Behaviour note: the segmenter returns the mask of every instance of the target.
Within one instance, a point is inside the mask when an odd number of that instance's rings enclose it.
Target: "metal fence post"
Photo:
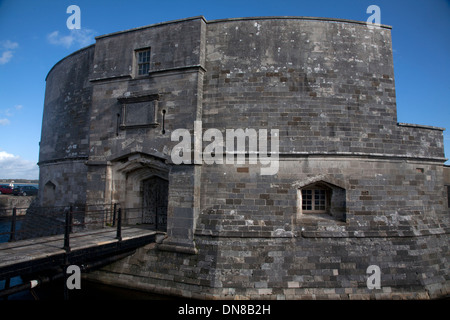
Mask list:
[[[17,210],[15,206],[13,209],[11,224],[11,229],[9,242],[15,241],[16,222],[16,220]]]
[[[117,234],[116,238],[120,241],[122,241],[121,230],[121,225],[122,215],[121,208],[118,209],[117,227]]]
[[[73,207],[74,206],[70,205],[69,212],[69,232],[72,233],[73,231]]]
[[[117,203],[114,203],[113,210],[113,215],[112,226],[115,226],[116,215],[117,209]]]
[[[64,241],[64,245],[63,249],[68,252],[70,251],[70,238],[71,220],[71,212],[70,210],[66,210],[65,213],[65,226]]]

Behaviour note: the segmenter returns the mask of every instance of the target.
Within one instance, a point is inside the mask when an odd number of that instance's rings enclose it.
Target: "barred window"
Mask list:
[[[308,212],[323,213],[327,211],[327,190],[323,189],[316,189],[310,188],[312,189],[304,189],[300,192],[302,192],[302,210],[304,213]]]
[[[136,51],[136,55],[137,67],[138,75],[145,75],[149,73],[150,67],[150,49],[148,48],[149,49],[144,49]]]
[[[301,219],[308,216],[313,217],[330,217],[335,220],[346,221],[346,189],[325,181],[321,180],[300,187],[297,191],[297,217]]]

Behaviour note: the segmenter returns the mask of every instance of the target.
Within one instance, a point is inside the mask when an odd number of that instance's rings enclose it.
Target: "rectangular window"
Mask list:
[[[322,189],[306,189],[302,190],[302,211],[305,212],[325,212],[326,210],[326,190]]]
[[[138,75],[146,75],[149,73],[150,69],[150,49],[142,49],[144,50],[140,50],[136,51],[136,55],[137,67]]]

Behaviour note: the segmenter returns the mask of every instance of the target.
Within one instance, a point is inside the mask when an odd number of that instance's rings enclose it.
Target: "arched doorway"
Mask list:
[[[165,159],[148,154],[138,152],[125,155],[118,158],[113,161],[111,190],[112,194],[112,199],[119,204],[122,209],[122,218],[124,223],[131,224],[143,224],[163,232],[167,232],[167,220],[169,189],[169,176],[170,166],[165,163]]]
[[[43,205],[46,206],[53,206],[55,205],[56,193],[56,186],[53,182],[49,181],[44,185],[43,196]]]

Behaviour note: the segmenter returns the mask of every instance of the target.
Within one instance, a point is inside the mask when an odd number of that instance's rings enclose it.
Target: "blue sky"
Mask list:
[[[11,0],[0,0],[0,178],[39,178],[37,165],[45,89],[45,77],[54,64],[72,52],[95,42],[95,36],[166,21],[202,15],[208,20],[225,18],[259,16],[302,16],[325,17],[366,21],[370,15],[365,11],[370,4],[378,5],[381,10],[381,23],[392,26],[398,121],[402,122],[435,126],[447,128],[444,134],[446,157],[450,156],[450,0],[313,0],[277,0],[217,1],[213,0],[155,1],[114,1],[43,0],[37,1]],[[65,24],[70,15],[66,13],[67,7],[73,4],[81,8],[81,30],[69,30]]]

